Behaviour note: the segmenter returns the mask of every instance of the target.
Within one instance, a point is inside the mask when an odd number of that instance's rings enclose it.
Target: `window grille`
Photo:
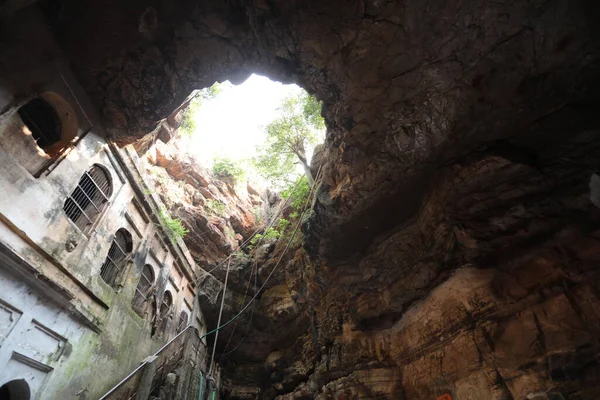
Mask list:
[[[179,319],[177,329],[177,333],[179,333],[184,330],[187,326],[188,322],[188,315],[186,312],[182,311]]]
[[[112,192],[112,188],[108,174],[103,168],[98,165],[93,165],[80,179],[76,188],[66,200],[63,208],[68,217],[84,234],[88,234],[94,223],[99,217],[106,206]]]
[[[131,235],[126,229],[119,229],[116,233],[111,245],[107,256],[101,268],[100,275],[105,282],[114,288],[117,282],[117,280],[126,263],[127,255],[132,251],[132,244]]]
[[[146,264],[143,268],[141,276],[138,284],[136,290],[132,303],[133,310],[141,316],[143,316],[144,311],[146,308],[152,291],[155,278],[153,270],[150,265]]]
[[[33,138],[38,146],[47,152],[50,148],[61,140],[62,126],[59,115],[51,104],[40,98],[35,98],[17,110],[18,113],[24,123],[31,132]]]

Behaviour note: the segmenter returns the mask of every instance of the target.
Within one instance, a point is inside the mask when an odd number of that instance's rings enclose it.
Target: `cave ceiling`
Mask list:
[[[328,131],[323,159],[323,185],[313,224],[311,242],[318,253],[336,257],[367,248],[375,236],[415,216],[443,169],[459,158],[478,151],[509,157],[533,158],[542,146],[571,137],[597,125],[598,73],[597,7],[590,1],[520,1],[498,2],[450,1],[440,3],[417,1],[203,1],[65,2],[47,12],[74,67],[101,112],[108,133],[121,144],[131,142],[150,132],[195,90],[217,81],[241,82],[253,72],[278,80],[297,83],[321,100]]]
[[[310,220],[303,226],[310,262],[290,262],[269,289],[284,285],[301,301],[282,314],[273,314],[276,295],[266,296],[256,317],[258,333],[250,333],[237,354],[236,380],[252,382],[267,355],[277,353],[286,371],[265,398],[297,392],[281,399],[313,398],[314,387],[343,379],[353,366],[370,361],[386,380],[402,382],[386,391],[388,398],[434,398],[450,381],[458,391],[460,375],[442,382],[424,372],[428,367],[426,355],[441,351],[427,340],[453,337],[456,364],[475,356],[468,380],[485,370],[498,382],[498,396],[472,398],[531,398],[514,382],[542,380],[543,373],[525,374],[523,365],[549,365],[550,342],[539,339],[541,332],[555,332],[551,320],[563,318],[570,303],[584,322],[600,333],[600,323],[587,321],[576,297],[557,297],[557,285],[583,285],[595,257],[599,215],[590,202],[590,177],[600,169],[600,32],[598,4],[585,0],[443,1],[295,1],[273,0],[239,1],[69,1],[44,3],[50,20],[75,71],[100,112],[108,135],[123,145],[147,135],[194,91],[227,79],[237,84],[253,73],[301,86],[322,101],[328,136],[313,168],[322,169],[322,180]],[[517,357],[527,352],[508,339],[530,334],[543,344],[543,352]],[[561,351],[571,354],[573,348],[600,349],[600,344],[572,339]],[[476,303],[457,313],[445,306]],[[417,324],[419,312],[427,312],[424,325]],[[472,334],[475,346],[459,340]],[[422,311],[406,311],[418,301]],[[488,351],[479,347],[482,340],[490,345]],[[541,301],[556,299],[552,306]]]

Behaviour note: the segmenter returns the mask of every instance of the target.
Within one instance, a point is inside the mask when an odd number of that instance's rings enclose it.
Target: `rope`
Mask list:
[[[301,224],[304,215],[306,211],[306,206],[308,201],[311,197],[312,191],[316,185],[315,183],[311,189],[308,196],[304,206],[303,211],[299,218],[297,223],[287,244],[275,265],[261,286],[255,293],[254,295],[244,307],[235,315],[229,320],[225,323],[210,331],[203,335],[200,339],[202,339],[220,330],[231,323],[241,315],[253,302],[263,290],[281,262],[285,254],[289,248]]]
[[[248,280],[244,294],[240,302],[240,306],[242,306],[244,300],[247,296],[251,280],[253,274],[255,277],[255,281],[254,290],[256,290],[256,281],[258,273],[258,264],[256,260],[255,260]],[[224,352],[227,350],[232,339],[238,324],[239,320],[236,320],[233,328],[225,347],[223,351]],[[252,307],[252,315],[255,307]],[[222,355],[220,359],[224,356]]]
[[[315,181],[308,194],[301,214],[298,219],[298,221],[284,249],[275,265],[261,286],[255,293],[251,299],[248,302],[240,311],[224,324],[219,326],[211,331],[208,332],[199,339],[202,339],[220,330],[238,318],[254,301],[266,286],[268,282],[273,275],[290,246],[302,222],[305,212],[306,214],[308,202],[312,199],[313,191],[316,193],[315,189],[321,172],[321,167],[320,167],[316,176]],[[239,343],[235,348],[239,347]]]
[[[219,314],[217,325],[218,326],[220,325],[221,321],[222,314],[224,306],[226,291],[230,266],[231,262],[229,262],[227,266],[227,270],[223,290],[223,294]],[[214,359],[218,337],[218,331],[217,329],[213,345],[213,348],[211,357],[211,361],[209,365],[209,376],[213,375],[212,374]]]
[[[255,305],[253,304],[249,321],[247,325],[243,336],[239,343],[230,351],[226,352],[229,342],[232,338],[235,330],[235,325],[231,334],[227,345],[224,350],[224,352],[221,356],[219,360],[220,360],[236,351],[239,347],[244,341],[248,333],[253,320],[253,316],[255,309]],[[256,291],[257,285],[258,272],[258,268],[256,268],[255,274],[254,291]]]
[[[285,209],[292,199],[291,195],[280,208],[277,214],[272,218],[267,227],[263,228],[258,228],[238,247],[241,249],[245,248],[258,233],[258,232],[262,230],[266,230],[273,226],[273,225],[278,219],[278,218]],[[217,269],[223,265],[232,257],[232,253],[230,255],[210,270],[205,272],[210,274]],[[298,187],[302,179],[298,179],[292,191],[295,194]],[[200,278],[199,278],[193,281],[195,284]],[[263,240],[261,239],[259,243]]]
[[[253,306],[249,323],[246,327],[245,332],[241,341],[235,347],[232,351],[226,352],[227,349],[235,332],[239,320],[237,320],[233,328],[226,345],[221,356],[219,360],[220,360],[225,356],[230,354],[238,348],[241,344],[247,335],[251,323],[253,318],[255,307]],[[286,208],[288,204],[296,193],[296,191],[303,177],[298,179],[293,189],[292,194],[288,198],[284,204],[280,208],[277,214],[273,217],[269,226],[265,230],[270,228],[278,219],[280,215]],[[254,291],[256,291],[257,282],[258,274],[258,264],[256,260],[254,260],[253,268],[255,279],[254,287]],[[244,294],[240,303],[240,307],[243,303],[243,300],[247,295],[252,275],[251,271]],[[263,240],[262,236],[256,245],[258,247]]]

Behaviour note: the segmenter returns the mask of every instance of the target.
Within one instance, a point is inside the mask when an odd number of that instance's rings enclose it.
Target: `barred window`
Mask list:
[[[66,200],[63,208],[68,217],[84,234],[88,234],[94,223],[99,217],[106,206],[112,192],[112,187],[108,174],[103,167],[95,164],[81,177],[76,188]]]
[[[186,312],[182,311],[180,315],[179,322],[178,320],[177,333],[183,332],[182,331],[187,327],[188,321],[188,315]]]
[[[132,252],[132,238],[130,233],[124,229],[119,229],[116,233],[111,245],[107,256],[101,268],[100,275],[105,282],[114,288],[121,273],[126,263],[127,257]]]
[[[162,302],[160,308],[159,314],[161,330],[164,332],[166,330],[168,323],[168,319],[169,313],[173,304],[173,298],[171,293],[167,289],[164,293]]]
[[[132,307],[138,315],[143,316],[148,307],[150,297],[152,293],[155,278],[153,269],[150,265],[146,264],[143,268],[141,276],[136,289],[132,303]]]

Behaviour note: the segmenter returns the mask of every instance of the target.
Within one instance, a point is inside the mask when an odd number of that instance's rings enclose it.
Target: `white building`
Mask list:
[[[189,325],[198,329],[196,336],[203,333],[203,317],[195,295],[198,270],[181,239],[173,236],[160,215],[161,203],[144,182],[135,151],[131,147],[119,148],[107,141],[93,106],[68,67],[41,13],[33,6],[22,10],[7,24],[8,44],[0,47],[0,59],[12,61],[0,64],[0,399],[97,399],[139,365],[141,360],[152,354]]]

